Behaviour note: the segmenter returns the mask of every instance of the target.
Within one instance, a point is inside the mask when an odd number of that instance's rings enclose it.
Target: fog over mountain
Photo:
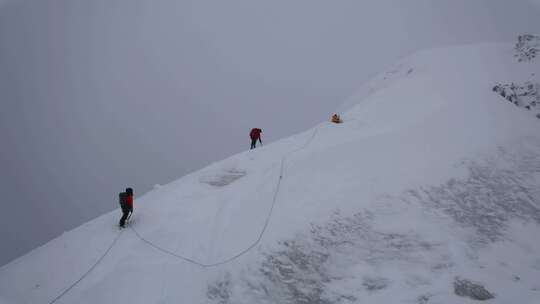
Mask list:
[[[0,235],[1,241],[0,266],[69,229],[117,207],[117,193],[128,185],[134,187],[136,196],[210,163],[249,148],[248,131],[255,126],[263,128],[263,142],[269,142],[296,133],[324,120],[367,79],[401,57],[419,49],[453,44],[486,41],[515,41],[518,34],[540,30],[539,6],[533,5],[538,1],[470,0],[436,1],[344,1],[280,0],[261,3],[245,0],[205,2],[200,1],[80,0],[12,0],[0,4],[0,169]]]

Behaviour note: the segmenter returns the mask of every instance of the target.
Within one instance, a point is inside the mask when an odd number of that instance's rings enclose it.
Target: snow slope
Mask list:
[[[117,230],[118,211],[106,214],[63,235],[0,269],[0,303],[403,303],[473,303],[477,299],[489,299],[488,303],[540,303],[540,120],[491,91],[495,83],[531,80],[532,74],[540,69],[539,61],[517,62],[511,44],[482,44],[427,50],[406,58],[367,84],[344,105],[343,124],[323,122],[311,129],[264,147],[238,154],[164,186],[136,199],[136,209],[130,229]]]

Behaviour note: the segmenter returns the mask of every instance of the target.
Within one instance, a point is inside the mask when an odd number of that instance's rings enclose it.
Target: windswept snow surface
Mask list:
[[[513,45],[485,44],[436,49],[420,52],[399,62],[396,66],[367,84],[344,105],[343,124],[322,123],[305,132],[257,149],[238,154],[155,190],[136,199],[136,208],[130,229],[119,231],[116,226],[120,212],[109,213],[65,234],[0,269],[0,303],[366,303],[470,303],[492,296],[488,303],[540,303],[540,120],[508,102],[491,90],[496,83],[527,80],[540,66],[537,60],[518,63],[515,59]]]

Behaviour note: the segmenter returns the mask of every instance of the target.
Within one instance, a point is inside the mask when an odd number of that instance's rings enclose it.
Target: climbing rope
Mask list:
[[[135,234],[138,238],[154,248],[167,254],[193,264],[203,267],[214,267],[228,263],[240,257],[253,249],[257,245],[259,244],[270,222],[280,189],[282,179],[284,174],[285,162],[290,155],[306,148],[313,140],[318,132],[319,126],[318,126],[304,145],[297,149],[290,152],[281,158],[280,165],[279,178],[273,195],[271,207],[265,220],[265,222],[256,240],[248,247],[236,254],[224,260],[213,263],[202,263],[175,253],[159,246],[145,238],[131,225],[128,226]],[[73,288],[77,285],[88,275],[93,271],[108,254],[115,245],[124,230],[121,230],[111,243],[107,249],[91,267],[78,279],[56,297],[48,303],[53,304],[55,303],[64,296]]]
[[[286,159],[291,155],[306,148],[314,139],[319,129],[320,125],[314,129],[311,137],[299,148],[288,153],[281,158],[279,176],[275,190],[273,195],[271,207],[266,217],[265,222],[256,240],[246,248],[234,255],[224,260],[213,263],[203,263],[168,250],[156,244],[145,238],[132,226],[129,227],[139,239],[158,250],[164,253],[177,258],[201,267],[208,268],[226,264],[242,256],[250,251],[259,244],[268,227],[276,203],[284,173],[285,163]]]
[[[49,304],[57,303],[56,302],[65,295],[74,287],[86,277],[107,255],[114,246],[119,238],[123,231],[124,230],[121,230],[114,239],[107,249],[93,265],[77,280],[67,288],[64,291],[51,301],[50,300]]]

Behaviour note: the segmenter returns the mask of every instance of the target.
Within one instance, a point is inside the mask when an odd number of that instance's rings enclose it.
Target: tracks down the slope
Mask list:
[[[174,257],[204,268],[213,267],[229,263],[252,250],[255,246],[259,244],[267,228],[273,213],[273,210],[275,206],[283,177],[285,168],[285,162],[289,156],[306,148],[314,139],[321,125],[314,128],[314,130],[312,134],[304,144],[297,149],[291,151],[281,158],[280,165],[279,178],[273,195],[271,207],[266,217],[265,222],[256,240],[250,245],[236,254],[230,257],[220,261],[212,263],[204,263],[173,252],[158,245],[145,238],[132,226],[130,226],[131,229],[139,239],[158,250],[164,253]]]
[[[48,303],[51,304],[55,303],[65,295],[73,288],[79,283],[97,266],[107,255],[114,246],[121,235],[123,231],[124,230],[121,230],[114,239],[107,249],[93,265],[77,280],[73,283],[60,294],[55,298]]]

